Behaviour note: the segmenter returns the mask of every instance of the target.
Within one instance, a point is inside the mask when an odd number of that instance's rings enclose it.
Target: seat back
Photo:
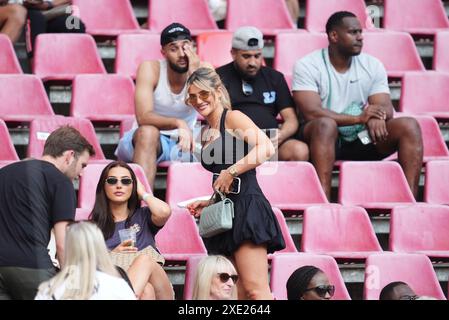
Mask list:
[[[160,33],[165,27],[174,22],[181,23],[191,30],[197,29],[208,30],[217,30],[218,28],[209,9],[208,4],[206,0],[185,0],[181,1],[175,0],[151,0],[149,4],[148,23],[149,29]]]
[[[212,64],[212,66],[216,68],[226,64],[232,61],[232,57],[230,52],[232,47],[232,39],[233,35],[232,32],[208,32],[206,33],[199,34],[196,40],[197,45],[197,49],[198,55],[201,61],[206,61]]]
[[[435,204],[442,204],[449,205],[449,192],[447,187],[447,183],[449,180],[449,161],[431,161],[426,164],[425,178],[424,195],[424,201],[428,203]]]
[[[438,32],[435,36],[434,45],[433,68],[435,71],[449,72],[449,31],[444,32]]]
[[[37,116],[50,116],[55,115],[46,93],[43,85],[39,78],[33,75],[0,75],[0,101],[2,102],[0,108],[0,118],[1,118],[7,121],[10,117],[15,118],[22,118],[28,121]]]
[[[134,82],[128,77],[117,75],[80,75],[75,77],[73,82],[72,97],[70,113],[72,117],[91,118],[101,118],[102,115],[116,116],[124,115],[132,117],[135,113],[134,100]],[[102,92],[100,97],[97,92]]]
[[[84,74],[107,73],[98,52],[94,39],[89,34],[40,34],[36,40],[34,58],[33,73],[44,80],[72,80],[76,74]]]
[[[87,33],[93,32],[94,34],[100,30],[109,30],[113,29],[118,30],[126,30],[139,29],[139,26],[133,12],[131,4],[129,0],[97,0],[93,1],[89,0],[73,0],[73,5],[77,6],[79,9],[81,19],[86,26]]]
[[[449,157],[449,151],[442,135],[437,121],[433,117],[420,115],[421,116],[415,116],[415,118],[418,122],[420,126],[422,135],[424,152],[424,157],[428,157],[432,158],[437,157]]]
[[[301,244],[301,251],[313,253],[341,252],[370,251],[382,251],[372,226],[367,212],[361,207],[350,206],[346,207],[315,206],[307,208],[304,212],[303,229]]]
[[[19,160],[19,158],[17,154],[13,144],[7,127],[3,120],[0,119],[0,141],[2,141],[1,145],[0,146],[0,160],[3,161],[14,161]]]
[[[12,44],[9,38],[5,34],[0,34],[0,53],[1,51],[0,60],[0,74],[21,74],[23,73],[16,55]]]
[[[379,253],[368,256],[366,262],[365,269],[364,292],[364,299],[369,300],[378,300],[381,291],[388,283],[399,281],[404,282],[410,286],[417,295],[422,295],[434,297],[438,299],[445,299],[445,297],[439,283],[431,263],[428,257],[422,254]]]
[[[383,26],[387,29],[404,30],[410,28],[445,28],[449,27],[447,15],[441,0],[428,0],[424,1],[418,0],[384,0],[384,17]]]
[[[193,293],[196,276],[198,266],[201,260],[202,259],[207,256],[196,255],[188,258],[186,265],[185,279],[184,284],[183,299],[186,300],[192,300],[192,295]]]
[[[335,300],[351,300],[350,296],[345,285],[337,264],[335,260],[330,256],[299,253],[291,253],[287,254],[280,254],[274,255],[272,259],[270,281],[270,287],[274,296],[278,300],[286,300],[287,296],[286,283],[293,272],[300,267],[309,265],[317,267],[326,274],[331,284],[335,285],[335,293],[332,299]]]
[[[227,9],[227,14],[225,22],[225,27],[227,30],[234,31],[238,28],[244,26],[253,26],[260,29],[297,29],[289,14],[286,6],[285,1],[271,0],[247,0],[243,1],[239,0],[228,0]]]
[[[158,60],[163,58],[160,45],[160,35],[156,34],[127,34],[118,36],[117,41],[117,50],[115,64],[115,73],[126,76],[130,76],[135,80],[138,68],[141,63],[147,60]]]
[[[282,212],[279,208],[273,207],[272,208],[272,209],[275,215],[283,236],[286,247],[282,250],[274,252],[277,254],[282,253],[292,253],[297,252],[296,246],[293,239],[291,235],[286,221],[284,216]]]
[[[27,151],[27,156],[30,157],[41,158],[46,139],[52,132],[62,126],[70,125],[79,131],[88,141],[93,147],[96,154],[92,158],[92,160],[104,160],[105,157],[98,140],[92,123],[86,119],[58,116],[54,116],[50,117],[44,117],[33,120],[30,125],[30,130],[29,143]]]
[[[344,205],[359,205],[363,207],[365,203],[396,202],[403,202],[414,203],[415,201],[402,169],[398,163],[389,161],[345,161],[340,165],[339,190],[339,202]]]
[[[326,22],[333,13],[339,11],[349,11],[355,14],[358,18],[363,28],[367,28],[372,27],[370,18],[367,16],[365,2],[362,0],[307,0],[306,4],[305,27],[308,30],[314,32],[325,32]]]

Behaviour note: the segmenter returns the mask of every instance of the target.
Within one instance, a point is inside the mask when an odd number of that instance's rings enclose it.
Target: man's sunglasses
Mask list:
[[[238,275],[231,275],[227,273],[218,273],[219,277],[221,281],[221,282],[226,283],[231,278],[234,284],[236,283],[238,279]]]
[[[106,183],[110,185],[114,185],[118,183],[119,179],[114,177],[109,177],[106,179]],[[121,178],[120,181],[122,185],[131,185],[133,181],[131,178]]]
[[[196,103],[198,98],[198,97],[203,101],[204,101],[208,100],[212,92],[204,90],[202,91],[201,91],[197,94],[189,94],[187,100],[188,103],[191,104]]]
[[[314,290],[320,297],[324,298],[326,295],[327,292],[330,296],[331,297],[334,295],[335,291],[335,286],[333,285],[321,285],[316,287],[310,288],[305,290],[305,292]]]
[[[245,96],[249,96],[253,94],[253,88],[251,84],[243,80],[242,81],[242,91]]]

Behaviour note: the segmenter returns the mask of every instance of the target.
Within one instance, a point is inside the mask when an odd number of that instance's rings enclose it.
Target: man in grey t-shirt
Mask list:
[[[330,199],[332,169],[335,160],[379,160],[397,151],[399,160],[411,189],[416,198],[418,190],[419,177],[422,165],[423,149],[420,127],[415,119],[406,117],[393,119],[393,108],[390,97],[386,72],[381,62],[374,57],[361,53],[363,43],[362,30],[360,23],[356,16],[349,12],[335,12],[328,20],[326,27],[329,43],[328,48],[316,51],[297,61],[294,68],[293,87],[293,98],[306,122],[301,126],[299,138],[309,144],[311,160],[316,169],[326,195]]]

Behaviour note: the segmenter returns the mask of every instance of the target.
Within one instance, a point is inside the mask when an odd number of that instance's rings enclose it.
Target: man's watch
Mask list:
[[[238,172],[237,172],[236,168],[231,166],[232,167],[229,167],[228,171],[233,177],[237,177],[238,176]]]

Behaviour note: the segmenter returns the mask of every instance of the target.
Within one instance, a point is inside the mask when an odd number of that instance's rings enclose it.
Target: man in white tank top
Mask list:
[[[120,141],[115,154],[121,160],[137,163],[144,168],[149,183],[153,187],[158,162],[175,160],[188,161],[193,161],[193,153],[195,144],[193,136],[193,130],[196,123],[197,115],[196,111],[185,104],[186,90],[186,82],[189,75],[199,67],[213,67],[208,64],[201,63],[192,46],[192,40],[190,32],[186,27],[178,23],[172,23],[161,32],[161,51],[165,59],[161,60],[146,61],[141,64],[137,72],[135,100],[136,104],[136,117],[137,123],[136,127],[127,132]]]

